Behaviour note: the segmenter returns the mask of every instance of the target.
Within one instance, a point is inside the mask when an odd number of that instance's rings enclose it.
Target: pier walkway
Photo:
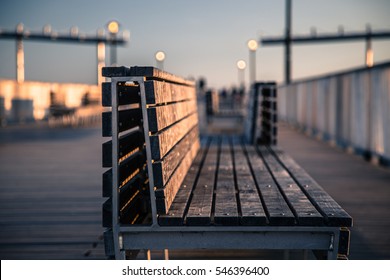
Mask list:
[[[103,230],[101,226],[101,207],[103,200],[101,196],[101,144],[103,140],[100,127],[76,129],[70,128],[48,128],[44,126],[30,126],[26,127],[9,127],[0,129],[0,259],[105,259],[101,237]],[[370,164],[355,155],[351,155],[302,134],[281,123],[279,131],[279,144],[288,153],[320,183],[326,190],[354,219],[352,234],[350,259],[390,259],[390,220],[388,216],[390,209],[390,170]],[[174,253],[170,258],[191,258],[191,252]],[[249,254],[238,252],[235,258],[256,258],[256,251]],[[279,258],[273,255],[258,254],[259,258]],[[211,258],[224,256],[211,254]],[[196,254],[193,257],[202,258]]]

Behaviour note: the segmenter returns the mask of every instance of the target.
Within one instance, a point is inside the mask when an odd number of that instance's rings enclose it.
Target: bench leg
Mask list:
[[[338,254],[337,250],[328,250],[327,253],[327,259],[330,260],[337,260],[337,256]]]
[[[169,250],[168,249],[164,249],[164,260],[169,260]]]

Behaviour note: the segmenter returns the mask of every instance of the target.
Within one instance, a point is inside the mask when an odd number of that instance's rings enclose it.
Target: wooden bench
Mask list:
[[[303,170],[290,157],[273,145],[249,143],[241,136],[205,136],[199,137],[196,98],[194,83],[151,67],[105,67],[102,74],[112,80],[102,85],[102,106],[113,108],[103,113],[103,136],[113,138],[103,145],[103,166],[109,168],[103,175],[103,196],[108,198],[103,207],[103,226],[107,228],[105,235],[106,257],[121,259],[128,257],[135,251],[141,250],[190,249],[302,249],[313,250],[319,258],[335,258],[348,255],[349,235],[347,228],[352,225],[352,218]],[[262,113],[263,119],[260,127],[270,129],[270,120],[275,120],[272,116],[273,105]],[[263,95],[263,100],[258,104],[273,104],[274,96]]]

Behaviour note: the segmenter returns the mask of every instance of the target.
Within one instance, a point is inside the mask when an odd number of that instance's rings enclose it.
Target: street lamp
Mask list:
[[[157,67],[158,68],[162,70],[164,69],[164,67],[165,53],[163,51],[160,51],[156,52],[155,56]]]
[[[110,49],[110,62],[112,66],[115,66],[117,63],[117,59],[116,42],[115,40],[117,35],[119,31],[119,26],[120,28],[119,22],[115,20],[111,20],[107,25],[107,29],[113,41],[112,41]]]
[[[258,47],[258,44],[256,40],[252,39],[247,42],[247,45],[249,49],[249,77],[250,87],[254,81],[255,83],[256,75],[256,51]]]
[[[239,60],[238,62],[237,60],[238,76],[238,81],[240,86],[245,84],[245,74],[246,62],[243,60]]]
[[[16,41],[16,79],[18,83],[23,83],[25,79],[24,55],[24,46],[22,38],[24,31],[24,25],[20,22],[16,27],[16,32],[18,35]]]

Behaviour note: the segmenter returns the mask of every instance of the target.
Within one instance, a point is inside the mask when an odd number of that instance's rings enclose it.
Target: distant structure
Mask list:
[[[286,0],[285,31],[284,37],[264,37],[260,39],[261,45],[267,46],[268,45],[277,45],[284,44],[285,50],[285,59],[284,57],[285,65],[285,83],[288,84],[291,82],[291,44],[294,43],[300,44],[311,43],[334,42],[358,40],[366,40],[365,64],[368,68],[373,66],[373,60],[372,39],[390,39],[390,30],[373,32],[368,24],[365,32],[355,32],[345,33],[343,28],[340,26],[338,33],[325,34],[317,35],[314,28],[309,36],[291,36],[292,8],[292,0]]]
[[[50,116],[57,117],[64,114],[65,118],[70,111],[73,115],[85,114],[87,105],[93,105],[94,101],[100,99],[100,86],[103,81],[101,73],[102,68],[106,65],[106,45],[110,45],[110,65],[116,65],[117,54],[116,51],[117,46],[123,45],[129,41],[129,32],[125,30],[120,32],[120,24],[114,20],[107,23],[106,29],[99,29],[96,34],[87,35],[79,32],[77,27],[72,27],[69,32],[64,33],[60,33],[53,31],[50,25],[45,25],[41,31],[30,31],[26,29],[22,23],[19,23],[14,30],[9,31],[0,29],[0,39],[10,39],[16,41],[16,81],[8,80],[0,80],[0,126],[5,125],[7,121],[15,123],[21,123],[44,119]],[[30,40],[61,43],[88,44],[96,45],[97,51],[97,85],[65,84],[37,82],[25,82],[24,43],[25,40]],[[73,114],[79,107],[83,107],[83,110],[78,110],[77,114]],[[87,114],[94,114],[93,110],[89,110]]]
[[[9,31],[0,29],[0,39],[11,39],[16,40],[16,79],[19,83],[24,82],[25,78],[24,59],[24,53],[23,40],[32,40],[50,42],[62,42],[80,44],[95,44],[97,47],[98,77],[98,84],[102,83],[101,68],[105,66],[105,44],[111,45],[111,65],[116,63],[116,45],[122,45],[128,42],[129,38],[129,32],[125,30],[121,33],[119,33],[119,23],[116,21],[110,21],[107,25],[108,34],[107,35],[104,29],[98,29],[97,34],[89,35],[80,33],[78,27],[72,27],[68,33],[60,33],[53,31],[50,25],[45,25],[40,32],[26,30],[22,22],[17,25],[15,30]]]

